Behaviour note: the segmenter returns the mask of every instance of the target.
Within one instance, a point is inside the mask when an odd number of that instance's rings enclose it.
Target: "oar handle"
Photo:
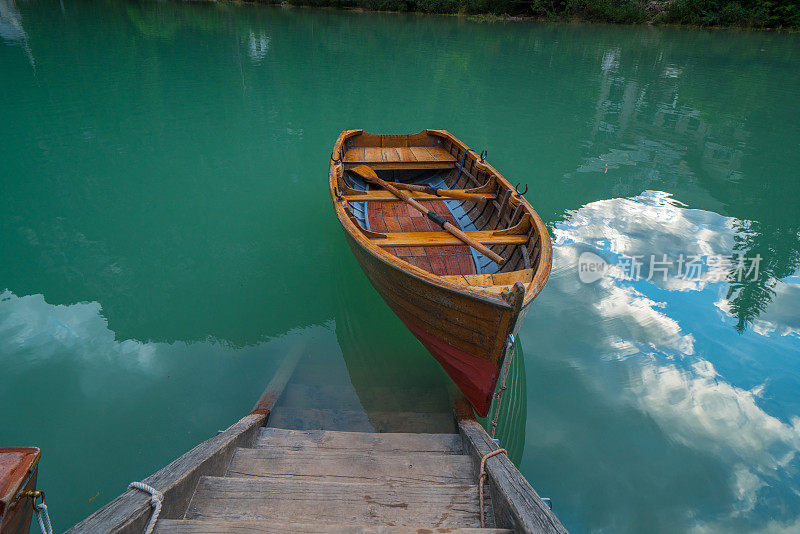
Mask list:
[[[462,231],[446,220],[442,226],[444,229],[460,239],[479,252],[501,266],[506,262],[506,259],[492,251],[491,249],[471,238]]]
[[[405,184],[393,182],[386,182],[399,189],[428,193],[435,195],[474,202],[482,204],[486,202],[486,197],[465,192],[461,190],[449,189],[439,189],[428,186],[413,184]]]
[[[499,265],[503,265],[506,260],[501,256],[497,254],[484,245],[473,239],[452,224],[433,212],[423,206],[404,191],[400,190],[390,183],[379,178],[373,169],[364,165],[360,165],[351,169],[368,181],[372,182],[390,191],[396,196],[409,204],[431,220],[439,224],[442,228],[461,240],[466,244],[478,251]]]

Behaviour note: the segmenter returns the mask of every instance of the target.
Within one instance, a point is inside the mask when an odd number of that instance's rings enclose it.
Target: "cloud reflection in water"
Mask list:
[[[559,419],[561,447],[585,450],[578,427],[589,422],[594,447],[605,452],[600,465],[570,465],[585,477],[604,476],[597,482],[614,488],[615,501],[631,502],[630,508],[611,504],[588,513],[591,529],[634,530],[647,523],[651,532],[687,530],[720,531],[761,529],[779,531],[797,524],[800,508],[798,467],[800,446],[800,408],[794,399],[800,383],[795,371],[798,351],[796,302],[799,294],[796,276],[779,282],[775,299],[750,330],[740,335],[724,305],[728,283],[708,265],[697,279],[681,280],[672,269],[665,278],[628,280],[620,266],[622,257],[661,255],[729,256],[734,253],[735,233],[743,221],[686,207],[663,192],[647,191],[635,198],[596,201],[570,213],[554,227],[554,270],[546,290],[537,300],[532,320],[522,327],[526,345],[542,347],[531,354],[531,360],[544,359],[531,374],[566,364],[585,391],[574,395],[595,398],[584,407],[575,407],[542,392],[533,422]],[[579,282],[577,268],[579,255],[588,251],[605,259],[611,266],[603,277],[590,285]],[[531,433],[529,458],[533,458],[551,446],[536,428]],[[569,335],[553,339],[552,333],[567,324],[571,324]],[[642,446],[648,450],[648,462],[637,466],[637,457]],[[775,376],[786,377],[791,386],[772,387]],[[692,497],[692,490],[674,491],[682,485],[704,489]],[[754,517],[771,517],[771,524],[758,524]],[[614,469],[614,462],[625,462],[625,468]],[[608,433],[616,425],[625,430]]]

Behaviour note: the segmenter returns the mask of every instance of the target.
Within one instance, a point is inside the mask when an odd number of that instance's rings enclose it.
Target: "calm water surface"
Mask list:
[[[169,3],[0,1],[0,443],[43,447],[41,480],[57,529],[64,529],[249,409],[287,351],[296,350],[346,363],[354,389],[442,378],[437,366],[376,295],[352,258],[330,208],[325,182],[331,145],[341,129],[359,127],[388,134],[446,127],[477,150],[487,149],[492,163],[514,182],[521,181],[554,236],[554,273],[523,324],[515,383],[519,391],[502,438],[512,445],[521,470],[574,532],[800,532],[800,211],[797,198],[800,144],[800,36],[594,25],[484,24],[451,18]],[[700,257],[697,277],[682,279],[675,265],[649,280],[624,275],[627,260],[639,255],[648,274],[651,257]],[[578,257],[588,251],[611,265],[602,279],[586,285],[578,277]],[[736,282],[722,258],[760,256],[759,275]]]

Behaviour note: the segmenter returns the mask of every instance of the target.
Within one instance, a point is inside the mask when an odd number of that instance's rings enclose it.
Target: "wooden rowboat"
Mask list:
[[[487,415],[502,368],[514,346],[513,339],[530,304],[546,283],[551,267],[551,243],[546,227],[537,213],[514,186],[474,151],[445,130],[430,130],[408,135],[377,135],[358,130],[343,130],[333,148],[329,173],[329,186],[334,209],[357,261],[384,300],[448,373],[480,415]],[[411,207],[416,200],[429,215]],[[398,199],[398,194],[408,197],[411,201]],[[465,245],[465,238],[474,245]]]
[[[0,534],[28,534],[30,527],[34,500],[32,496],[35,491],[38,471],[38,464],[41,454],[40,450],[35,447],[0,447]]]

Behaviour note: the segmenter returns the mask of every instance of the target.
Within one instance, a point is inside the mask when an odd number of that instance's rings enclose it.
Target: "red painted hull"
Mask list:
[[[452,346],[431,334],[410,320],[402,314],[397,315],[415,336],[436,359],[465,396],[479,415],[484,416],[488,413],[500,371],[496,366],[489,361]]]
[[[489,411],[505,353],[508,335],[514,332],[519,319],[524,315],[525,309],[516,310],[509,306],[489,301],[482,301],[454,292],[446,292],[429,285],[405,272],[387,264],[366,251],[348,235],[348,241],[354,254],[370,281],[393,311],[441,365],[480,416],[485,416]],[[461,325],[471,321],[482,326],[477,334]],[[471,334],[480,336],[480,343],[475,343]]]

